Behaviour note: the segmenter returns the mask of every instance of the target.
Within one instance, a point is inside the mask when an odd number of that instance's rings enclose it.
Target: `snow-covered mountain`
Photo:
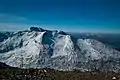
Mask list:
[[[13,32],[0,32],[0,42],[4,41],[6,39],[10,36],[11,36]]]
[[[40,28],[35,27],[31,27],[30,30],[21,31],[16,33],[13,33],[13,35],[9,37],[9,38],[2,42],[0,42],[0,62],[6,63],[6,64],[14,67],[29,68],[43,68],[45,67],[52,68],[60,70],[69,70],[74,69],[87,70],[91,71],[92,70],[107,70],[118,71],[120,68],[120,52],[98,41],[93,39],[79,39],[75,38],[68,34],[62,31],[53,31],[47,30]]]

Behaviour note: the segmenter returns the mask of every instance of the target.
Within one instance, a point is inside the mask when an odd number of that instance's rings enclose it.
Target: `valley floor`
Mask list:
[[[59,71],[51,69],[46,68],[44,69],[20,69],[14,68],[16,69],[12,68],[14,69],[0,69],[0,80],[113,80],[112,78],[117,78],[115,79],[114,80],[120,80],[120,73],[115,73],[111,72],[107,73],[99,72],[81,72],[77,70],[71,71]]]

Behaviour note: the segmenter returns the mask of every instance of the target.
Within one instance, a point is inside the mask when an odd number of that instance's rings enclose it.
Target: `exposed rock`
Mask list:
[[[40,32],[44,31],[44,29],[36,27],[32,27],[31,26],[30,31],[39,31]]]

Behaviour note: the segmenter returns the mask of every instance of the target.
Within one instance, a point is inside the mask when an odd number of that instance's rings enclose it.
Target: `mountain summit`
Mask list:
[[[40,32],[45,31],[45,30],[39,27],[40,28],[36,27],[30,27],[30,31],[39,31]]]
[[[62,31],[55,31],[47,30],[40,28],[35,27],[31,27],[30,30],[24,31],[22,31],[15,33],[7,39],[2,42],[0,42],[0,62],[6,63],[6,64],[14,67],[27,68],[44,68],[46,67],[55,69],[60,70],[66,70],[79,69],[83,71],[100,70],[118,71],[120,68],[120,52],[98,41],[93,39],[79,39],[75,38],[68,34]]]

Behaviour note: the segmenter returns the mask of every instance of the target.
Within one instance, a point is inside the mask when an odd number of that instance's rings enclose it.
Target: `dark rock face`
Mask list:
[[[67,35],[68,34],[63,31],[59,31],[58,33],[63,35]]]
[[[13,34],[11,33],[13,32],[0,32],[0,42],[4,41],[6,39]]]
[[[32,27],[31,26],[30,31],[36,31],[40,32],[44,31],[44,29],[36,27]]]
[[[45,31],[45,30],[39,27],[39,31],[42,31],[40,32],[44,31]]]
[[[4,63],[0,62],[0,69],[6,68],[10,68],[10,66],[9,66]]]

